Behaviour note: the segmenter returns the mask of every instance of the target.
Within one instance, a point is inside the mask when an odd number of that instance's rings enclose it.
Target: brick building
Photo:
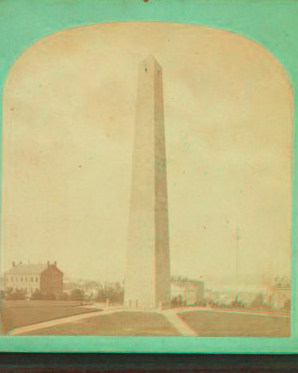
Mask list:
[[[6,292],[20,290],[27,294],[31,294],[37,290],[45,294],[53,294],[57,296],[63,292],[63,273],[57,266],[57,261],[52,264],[48,261],[47,264],[24,264],[21,262],[17,264],[14,261],[11,268],[4,273],[4,289]]]

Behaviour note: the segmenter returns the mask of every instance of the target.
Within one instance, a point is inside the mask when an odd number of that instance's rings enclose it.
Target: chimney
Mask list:
[[[15,267],[15,261],[13,261],[12,264],[13,267]]]
[[[57,268],[57,261],[54,261],[54,264]]]
[[[47,268],[49,268],[50,264],[49,260],[48,262],[47,260]]]

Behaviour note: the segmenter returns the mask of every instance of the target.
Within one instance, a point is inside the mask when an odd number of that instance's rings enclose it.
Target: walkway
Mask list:
[[[174,309],[168,309],[170,310],[159,311],[159,313],[165,316],[168,320],[181,335],[186,336],[197,336],[197,333],[187,324],[180,318],[178,314],[178,310]]]

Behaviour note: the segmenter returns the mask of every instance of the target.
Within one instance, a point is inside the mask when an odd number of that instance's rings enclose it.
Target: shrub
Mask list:
[[[271,309],[271,305],[268,303],[264,303],[262,306],[263,309]]]
[[[73,301],[83,301],[84,299],[84,291],[80,289],[75,289],[71,292],[70,299]]]
[[[105,292],[102,289],[98,291],[94,299],[95,299],[96,302],[102,302],[106,301],[107,297]]]
[[[243,302],[239,300],[234,300],[231,304],[232,307],[239,308],[237,307],[241,308],[245,308],[243,307],[245,306]]]
[[[206,302],[206,300],[202,298],[198,300],[195,302],[196,305],[201,306],[205,306]]]
[[[257,294],[255,298],[251,303],[251,307],[254,308],[262,308],[263,303],[264,301],[264,297],[262,293],[258,293],[260,294]]]
[[[113,289],[108,289],[106,290],[102,289],[98,291],[94,299],[97,302],[106,302],[108,298],[111,302],[119,303],[123,303],[124,299],[124,289],[119,290],[117,291]]]
[[[124,290],[118,291],[112,290],[108,292],[107,293],[107,298],[110,299],[111,302],[119,303],[123,303],[124,301]]]
[[[15,292],[12,292],[8,294],[6,299],[9,300],[25,300],[25,293],[22,291],[18,289],[17,288]]]
[[[35,291],[31,296],[30,300],[43,300],[44,298],[43,294],[39,291],[41,290],[35,290]]]

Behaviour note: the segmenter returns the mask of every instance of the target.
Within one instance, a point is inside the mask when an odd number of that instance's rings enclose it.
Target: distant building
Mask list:
[[[275,282],[273,286],[272,305],[273,308],[278,309],[282,309],[287,308],[290,303],[291,297],[291,282],[288,278],[284,277],[275,277]]]
[[[283,309],[287,307],[287,303],[290,301],[291,297],[291,289],[289,288],[277,288],[273,290],[272,305],[273,308],[276,309]]]
[[[104,285],[104,290],[108,291],[111,290],[115,290],[113,291],[120,292],[122,290],[122,286],[121,286],[120,282],[105,282]]]
[[[24,264],[21,262],[17,265],[14,261],[11,268],[4,273],[4,289],[6,292],[20,290],[28,294],[31,294],[38,290],[45,294],[53,294],[57,296],[63,292],[63,273],[57,266],[57,261],[52,264],[48,261],[47,264]]]
[[[171,296],[173,305],[192,305],[199,304],[204,302],[204,282],[197,280],[189,280],[188,278],[178,277],[171,277]]]

